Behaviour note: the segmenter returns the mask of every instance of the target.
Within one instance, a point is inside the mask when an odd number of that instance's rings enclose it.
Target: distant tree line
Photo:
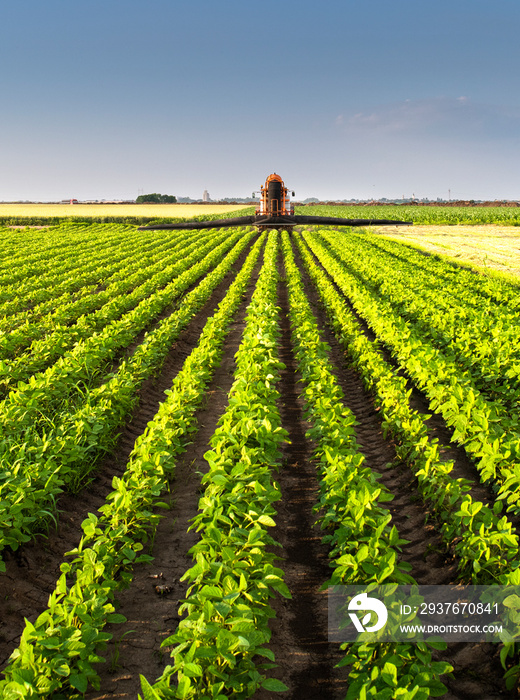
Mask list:
[[[172,195],[167,195],[156,193],[148,194],[139,195],[136,200],[136,203],[177,203],[177,198]]]

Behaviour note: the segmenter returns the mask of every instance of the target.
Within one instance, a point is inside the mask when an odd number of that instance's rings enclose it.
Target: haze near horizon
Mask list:
[[[3,7],[3,93],[6,98],[1,136],[0,200],[135,199],[140,193],[157,192],[199,198],[205,188],[213,199],[250,196],[271,172],[278,172],[299,199],[405,198],[520,199],[520,96],[518,71],[520,6],[512,0],[413,3],[409,0],[323,3],[266,1],[260,5],[227,0],[221,3],[149,1],[68,3],[64,0],[28,1]]]

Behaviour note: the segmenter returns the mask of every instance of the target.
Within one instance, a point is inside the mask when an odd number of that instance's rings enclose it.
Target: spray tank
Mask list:
[[[142,227],[138,230],[173,229],[199,229],[254,225],[263,230],[270,228],[275,228],[289,231],[295,226],[304,224],[326,226],[357,226],[380,225],[412,225],[412,222],[383,219],[348,219],[333,217],[294,215],[294,206],[290,201],[289,192],[282,179],[278,174],[273,173],[267,177],[265,184],[260,191],[260,203],[254,215],[209,221],[198,221],[169,224],[159,224]]]

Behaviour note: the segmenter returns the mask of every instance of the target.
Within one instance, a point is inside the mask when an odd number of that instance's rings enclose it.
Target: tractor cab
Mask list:
[[[294,216],[294,205],[290,202],[288,190],[279,174],[273,173],[266,180],[265,184],[260,191],[261,197],[259,206],[256,210],[256,215],[267,216]],[[291,195],[294,196],[294,191]]]

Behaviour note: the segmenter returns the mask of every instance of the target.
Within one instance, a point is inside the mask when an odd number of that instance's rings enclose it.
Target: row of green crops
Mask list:
[[[121,272],[113,283],[108,279],[103,290],[83,295],[69,303],[60,298],[59,304],[55,310],[47,310],[43,317],[29,320],[1,338],[0,351],[3,360],[0,364],[0,395],[40,371],[82,341],[93,344],[92,335],[103,343],[103,330],[117,338],[120,327],[135,327],[132,312],[143,319],[143,310],[151,299],[158,299],[164,304],[172,304],[182,291],[181,279],[189,284],[190,274],[181,275],[188,272],[193,265],[202,261],[216,241],[208,241],[205,246],[195,242],[190,246],[176,248],[169,254],[160,255],[159,259],[145,267],[140,264],[137,272],[127,268]],[[125,347],[126,339],[123,334],[120,347]],[[174,296],[163,297],[166,292],[173,292]],[[186,256],[183,260],[178,260],[181,252]],[[156,311],[151,306],[148,316]]]
[[[376,248],[384,252],[384,257],[389,256],[412,265],[419,273],[428,275],[432,286],[438,285],[439,281],[449,282],[455,277],[459,282],[459,292],[474,290],[481,304],[486,297],[495,304],[500,304],[515,308],[519,305],[517,281],[510,277],[502,277],[487,273],[494,272],[478,266],[468,267],[463,260],[452,260],[441,255],[428,253],[418,245],[407,240],[405,244],[386,236],[380,236],[366,235],[366,231],[355,231],[357,239],[366,238],[373,250]],[[471,304],[471,295],[465,293],[465,299]]]
[[[373,240],[360,235],[344,236],[340,243],[328,234],[324,234],[324,240],[337,250],[342,262],[373,292],[391,303],[396,312],[428,341],[441,350],[469,374],[478,389],[494,401],[509,409],[517,402],[520,395],[520,385],[515,372],[507,371],[520,361],[520,333],[517,322],[519,298],[516,289],[497,281],[493,284],[468,271],[436,266],[438,275],[432,274],[432,265],[417,266],[414,259],[400,258],[397,266],[393,259],[393,250],[384,244],[374,247]],[[442,280],[444,294],[439,296],[438,289],[439,276]],[[415,282],[412,288],[409,283],[412,277]]]
[[[183,576],[189,590],[179,609],[180,625],[165,642],[172,658],[159,680],[141,677],[143,700],[249,698],[258,690],[283,691],[285,686],[268,675],[276,660],[270,646],[271,599],[277,594],[290,597],[268,528],[274,527],[280,490],[274,478],[281,461],[280,445],[287,437],[280,420],[279,310],[276,285],[287,284],[292,338],[319,485],[316,513],[330,551],[331,584],[412,582],[409,567],[401,561],[402,540],[385,505],[392,497],[368,467],[356,439],[354,415],[348,410],[302,282],[301,268],[314,284],[337,339],[370,390],[399,457],[413,469],[419,493],[456,560],[461,582],[520,584],[518,537],[503,507],[516,511],[520,502],[518,427],[520,339],[516,324],[518,288],[423,255],[403,244],[348,230],[258,235],[253,231],[137,232],[131,226],[70,224],[45,231],[27,231],[27,251],[15,247],[21,233],[6,232],[0,246],[0,548],[17,549],[58,516],[60,492],[77,492],[102,455],[113,448],[118,431],[136,405],[143,382],[158,372],[172,346],[221,282],[235,278],[145,432],[138,438],[122,479],[116,477],[103,507],[83,522],[83,537],[65,562],[47,609],[26,628],[0,683],[1,698],[71,697],[99,687],[99,656],[110,637],[105,625],[125,619],[116,612],[118,591],[130,584],[135,565],[151,562],[147,551],[177,462],[197,428],[195,415],[222,355],[225,338],[265,244],[264,262],[248,312],[228,406],[212,438],[198,513],[192,523],[200,538],[190,552],[194,564]],[[347,698],[427,698],[445,693],[441,678],[451,667],[433,660],[432,645],[397,643],[346,645],[343,663],[351,681]],[[423,391],[490,484],[496,489],[496,501],[487,506],[472,495],[473,481],[455,478],[423,416],[410,406],[410,380]],[[520,673],[516,645],[507,643],[501,651],[508,684],[513,685]],[[231,271],[248,255],[237,276]],[[368,339],[363,319],[377,339]],[[377,206],[377,218],[389,215]]]
[[[483,425],[478,409],[482,409],[478,393],[471,388],[468,378],[446,376],[445,365],[435,364],[434,358],[440,358],[440,349],[431,346],[426,350],[424,329],[408,323],[386,301],[381,288],[397,288],[380,280],[377,290],[373,283],[381,270],[389,269],[392,264],[381,258],[379,242],[368,237],[348,255],[348,235],[340,239],[328,233],[320,234],[305,232],[298,244],[306,266],[326,306],[334,331],[359,370],[382,410],[386,427],[399,441],[398,454],[410,463],[417,476],[420,492],[439,518],[444,539],[456,551],[461,578],[475,583],[518,584],[520,580],[518,553],[518,537],[507,517],[500,517],[501,499],[515,505],[519,497],[516,475],[516,452],[509,447],[515,445],[516,433],[508,434],[517,419],[515,410],[511,417],[501,414]],[[440,460],[438,446],[429,439],[423,418],[408,406],[409,390],[405,379],[384,361],[378,349],[379,340],[384,341],[400,365],[429,396],[434,394],[429,406],[439,409],[448,424],[454,426],[453,440],[462,443],[470,456],[480,457],[477,448],[486,442],[485,434],[479,442],[460,439],[466,425],[474,436],[484,429],[500,431],[500,439],[496,438],[490,447],[500,456],[510,478],[500,486],[498,499],[492,509],[473,499],[469,493],[471,481],[450,478],[452,464]],[[400,302],[409,297],[421,297],[420,264],[409,269],[407,280],[404,267],[395,263],[410,256],[406,246],[392,244],[394,270],[388,275],[402,292]],[[508,667],[505,660],[518,656],[517,644],[505,643],[500,653],[509,689],[517,683],[520,672],[518,660]],[[443,273],[460,274],[463,279],[467,272],[448,265],[440,273],[442,283],[429,279],[431,289],[445,289],[446,280]],[[376,333],[376,342],[369,341],[351,310],[351,304]],[[499,475],[482,470],[482,460],[475,459],[483,478],[492,476],[497,484]],[[489,292],[488,280],[474,278],[475,286],[484,285],[484,302]],[[452,415],[434,400],[442,391]],[[453,303],[459,295],[464,299],[464,289],[456,291],[456,281],[452,280],[455,286],[449,297]],[[508,307],[503,305],[503,320],[498,311],[499,323],[505,324],[509,314]],[[465,407],[462,401],[469,394],[469,410],[461,412]],[[518,611],[513,607],[508,614],[516,621]],[[447,341],[439,344],[442,350],[453,345]],[[467,310],[467,306],[459,300],[461,314]],[[511,352],[507,344],[510,336],[505,334],[505,347]],[[474,365],[478,368],[480,357],[475,357]],[[311,250],[324,268],[317,265]],[[432,296],[428,306],[436,306]],[[500,290],[511,294],[514,288]],[[491,410],[498,411],[496,401]],[[345,295],[338,294],[336,287]]]
[[[101,254],[121,245],[126,245],[136,239],[143,241],[142,234],[127,226],[66,226],[33,231],[15,232],[3,229],[0,239],[0,279],[2,284],[21,281],[30,288],[35,282],[39,286],[38,276],[52,273],[55,267],[69,269],[73,263],[80,265],[89,261],[91,255]]]
[[[41,379],[34,378],[0,405],[0,425],[7,435],[0,446],[0,551],[8,546],[14,549],[31,538],[33,532],[56,511],[55,498],[65,488],[74,490],[92,470],[97,458],[114,443],[117,428],[129,414],[136,402],[140,385],[159,369],[172,344],[229,270],[254,235],[238,233],[206,256],[204,260],[189,269],[187,278],[182,274],[178,277],[177,294],[202,274],[208,272],[224,253],[222,246],[228,248],[235,243],[231,251],[200,284],[185,296],[178,308],[145,337],[134,353],[120,364],[117,372],[109,374],[99,386],[91,386],[86,394],[80,394],[80,402],[63,401],[63,393],[72,390],[71,377],[91,376],[97,361],[117,343],[122,341],[115,336],[116,324],[109,326],[96,353],[76,352],[66,356],[46,371]],[[122,330],[125,343],[135,334],[128,323]]]
[[[200,539],[191,551],[196,564],[183,576],[191,585],[179,612],[186,612],[175,634],[164,641],[164,646],[172,646],[173,662],[153,686],[143,679],[144,698],[176,698],[201,700],[235,698],[239,700],[251,697],[259,687],[274,691],[286,690],[285,686],[275,679],[266,679],[262,672],[270,667],[263,659],[274,660],[272,653],[264,645],[270,640],[269,619],[274,615],[268,601],[276,591],[290,598],[289,592],[283,582],[283,572],[273,564],[277,558],[269,547],[276,544],[267,529],[274,526],[276,512],[273,505],[280,497],[280,491],[273,479],[273,471],[280,461],[279,444],[285,437],[277,404],[281,398],[276,387],[281,367],[276,346],[279,333],[279,311],[276,305],[278,275],[276,268],[278,237],[276,232],[270,232],[265,261],[248,311],[243,339],[236,356],[235,381],[229,393],[229,404],[211,441],[211,450],[205,454],[210,469],[202,480],[205,488],[193,526],[200,534]]]
[[[105,310],[108,322],[98,333],[93,330],[77,341],[70,352],[66,352],[46,370],[31,377],[29,381],[19,383],[16,390],[0,403],[0,424],[12,434],[20,433],[37,422],[44,426],[49,423],[48,412],[61,406],[72,406],[81,396],[80,388],[85,385],[90,388],[98,375],[104,373],[116,357],[162,312],[170,307],[201,277],[209,272],[219,261],[222,254],[244,237],[240,232],[224,240],[207,246],[203,255],[189,256],[184,262],[177,265],[176,274],[167,276],[169,283],[155,291],[149,288],[147,297],[134,299],[130,309],[125,309],[126,301],[131,295],[124,295],[113,302],[123,314],[113,318],[114,313],[110,308]]]
[[[88,261],[87,279],[81,267],[75,269],[70,258],[67,263],[70,269],[54,271],[50,281],[42,274],[35,281],[36,289],[18,289],[14,302],[18,308],[12,309],[13,299],[0,308],[5,316],[2,322],[2,330],[14,331],[2,337],[2,355],[18,354],[35,339],[41,338],[47,342],[51,342],[48,336],[52,334],[76,333],[71,342],[81,340],[81,330],[85,336],[103,327],[144,300],[154,292],[164,287],[193,264],[200,261],[216,242],[209,235],[202,243],[200,252],[196,240],[184,244],[180,241],[169,251],[147,261],[140,245],[135,247],[132,254],[126,249],[120,254],[124,264],[112,276],[110,268],[103,267],[104,277],[100,281],[99,270],[100,261]],[[23,325],[19,323],[19,307],[25,310],[21,319]],[[79,297],[76,288],[76,279],[82,292]],[[30,348],[39,354],[45,350],[34,347]],[[84,293],[85,284],[90,286],[89,293]],[[75,305],[70,309],[71,296]],[[59,292],[64,288],[66,292],[65,296]],[[223,235],[217,244],[226,239]],[[151,267],[144,267],[149,261]]]
[[[296,207],[296,214],[319,216],[336,216],[340,218],[387,219],[406,221],[412,221],[416,224],[427,225],[468,225],[485,224],[520,225],[520,207],[459,206],[437,206],[433,207],[417,205],[410,206],[404,205],[369,205],[357,206],[311,205],[303,207]]]
[[[515,467],[520,457],[520,446],[517,438],[519,418],[516,412],[511,413],[498,401],[488,400],[476,385],[470,373],[461,366],[451,344],[447,343],[440,347],[429,341],[423,330],[402,316],[391,301],[374,288],[370,281],[378,274],[374,266],[365,266],[360,254],[358,264],[363,267],[363,277],[344,260],[344,246],[337,238],[332,239],[328,233],[324,237],[313,234],[305,235],[312,249],[328,270],[339,264],[342,274],[337,279],[338,285],[381,340],[389,347],[399,363],[429,398],[431,409],[439,412],[447,424],[453,428],[453,440],[463,445],[467,453],[475,462],[483,481],[491,481],[511,510],[517,511],[520,498],[520,478]],[[516,361],[504,367],[501,372],[507,377],[510,370],[516,376]],[[480,358],[477,353],[473,361],[476,371],[481,371],[485,380],[487,372],[480,370]],[[420,290],[412,273],[408,278],[408,288]],[[405,272],[401,271],[402,278],[406,281]],[[428,305],[433,306],[434,302],[431,298]],[[379,255],[377,264],[382,267]]]
[[[109,496],[99,515],[90,514],[83,524],[84,535],[76,550],[71,553],[72,561],[62,564],[63,573],[49,601],[49,606],[33,624],[27,622],[19,647],[13,654],[9,666],[4,670],[5,680],[0,682],[0,697],[8,700],[49,697],[61,690],[67,694],[76,691],[84,693],[90,685],[99,689],[99,678],[94,666],[102,660],[97,653],[111,635],[102,631],[108,622],[122,622],[124,618],[114,613],[115,592],[130,583],[133,565],[151,559],[143,553],[143,545],[153,532],[158,517],[152,509],[161,505],[161,495],[168,487],[178,457],[185,449],[192,434],[197,428],[194,416],[221,357],[225,338],[258,258],[262,242],[261,238],[255,245],[216,313],[208,319],[197,346],[185,362],[154,419],[137,441],[123,477],[113,481],[114,490]]]
[[[306,268],[314,282],[326,309],[335,334],[361,374],[367,387],[375,393],[375,402],[381,408],[384,426],[398,442],[397,455],[410,464],[418,481],[418,486],[423,498],[434,511],[442,524],[442,535],[448,545],[454,543],[461,578],[480,584],[497,583],[501,574],[515,570],[520,578],[520,571],[517,567],[518,553],[518,536],[512,533],[512,526],[505,516],[500,518],[501,502],[497,501],[492,509],[480,502],[475,502],[467,492],[471,487],[471,481],[451,477],[453,462],[442,459],[438,441],[430,436],[423,416],[408,405],[410,392],[405,381],[383,357],[376,342],[370,341],[364,333],[359,322],[324,270],[317,265],[309,250],[299,237],[298,246]],[[341,279],[343,272],[337,267],[330,270],[336,283]]]
[[[330,556],[334,567],[330,585],[382,583],[410,584],[415,582],[407,572],[412,567],[399,561],[398,554],[403,542],[391,522],[391,515],[383,504],[393,498],[378,482],[376,475],[366,466],[355,437],[355,417],[343,404],[343,393],[334,376],[326,345],[321,341],[317,325],[295,264],[287,235],[285,241],[285,263],[288,281],[292,338],[302,379],[306,416],[312,426],[307,434],[314,442],[320,480],[320,524],[326,533],[325,540],[331,547]],[[443,694],[445,687],[438,678],[453,669],[448,663],[433,661],[427,644],[388,643],[351,645],[341,665],[351,666],[347,699],[408,697],[424,700],[433,695]]]
[[[150,276],[161,270],[158,266],[162,261],[166,265],[174,263],[176,254],[190,243],[189,237],[177,240],[170,238],[160,243],[133,237],[114,241],[102,255],[83,253],[81,260],[77,261],[68,253],[62,266],[57,264],[30,277],[26,274],[25,281],[1,286],[2,301],[0,305],[1,321],[1,331],[6,332],[24,326],[39,325],[38,335],[47,333],[54,325],[69,324],[90,310],[101,306],[117,294],[117,285],[124,281],[127,291],[147,279],[141,276],[149,271]],[[24,266],[19,262],[13,270]],[[99,297],[97,304],[93,300]]]

